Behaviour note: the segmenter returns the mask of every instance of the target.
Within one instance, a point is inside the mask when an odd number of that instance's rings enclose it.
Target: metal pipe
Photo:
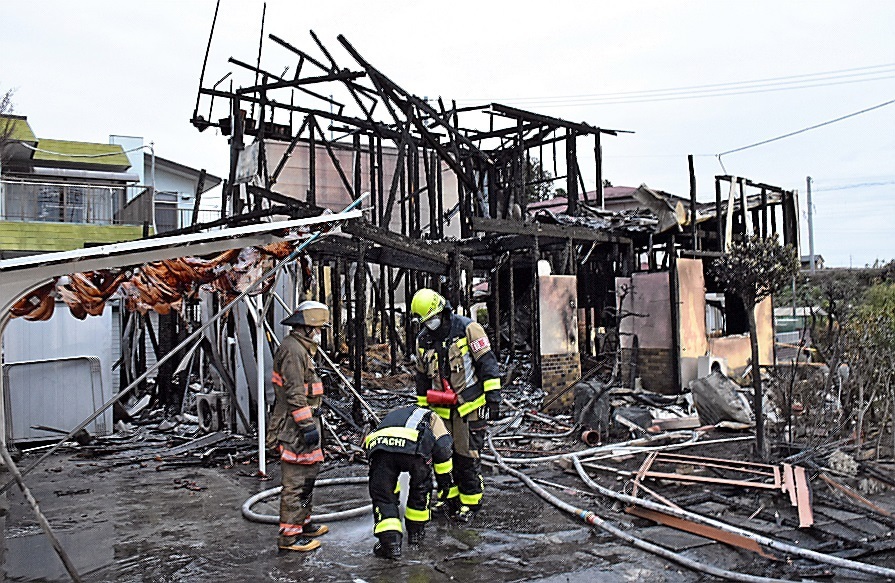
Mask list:
[[[757,583],[781,582],[785,580],[761,577],[729,571],[715,566],[699,562],[634,536],[607,522],[591,511],[578,508],[566,503],[539,486],[523,472],[508,467],[494,448],[489,435],[489,446],[493,452],[498,465],[502,470],[514,476],[525,484],[540,497],[562,510],[580,518],[589,525],[599,528],[629,543],[636,547],[675,562],[693,570],[730,580]]]
[[[895,578],[895,569],[888,568],[837,557],[798,547],[695,513],[623,494],[618,493],[599,485],[587,475],[578,458],[573,456],[572,460],[579,475],[588,486],[601,494],[619,501],[639,506],[683,519],[714,527],[724,531],[742,536],[773,549],[805,558],[890,579]]]
[[[590,430],[584,430],[581,435],[581,441],[588,445],[592,447],[600,445],[600,435],[598,431]]]
[[[529,458],[503,458],[503,463],[510,464],[528,464],[535,463],[550,462],[562,459],[568,459],[576,456],[587,455],[609,451],[613,451],[628,448],[627,453],[635,453],[646,450],[651,450],[654,448],[642,448],[637,446],[646,446],[651,442],[658,441],[658,437],[646,437],[615,444],[609,444],[584,450],[578,452]],[[659,438],[672,438],[687,437],[689,443],[695,443],[697,436],[696,432],[684,431],[678,431],[664,434]],[[495,461],[494,458],[483,454],[482,459],[489,461]]]
[[[265,345],[264,316],[266,312],[263,294],[258,294],[257,299],[257,310],[255,320],[256,344],[256,356],[257,364],[256,371],[257,395],[258,458],[258,471],[261,476],[266,476],[266,414],[265,373]]]
[[[366,401],[359,393],[348,379],[344,375],[340,370],[338,365],[321,349],[318,349],[318,353],[324,358],[334,371],[339,378],[348,389],[358,400],[360,404],[378,425],[380,419]]]

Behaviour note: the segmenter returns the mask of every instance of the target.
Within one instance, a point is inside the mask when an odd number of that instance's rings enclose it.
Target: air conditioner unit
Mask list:
[[[223,410],[221,393],[197,394],[197,412],[199,427],[204,433],[216,432],[222,430]]]
[[[703,378],[712,374],[713,370],[717,368],[726,376],[728,375],[728,366],[727,359],[719,356],[708,354],[697,358],[697,378]]]

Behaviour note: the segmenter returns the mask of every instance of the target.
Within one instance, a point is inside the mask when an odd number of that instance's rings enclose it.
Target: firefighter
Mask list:
[[[417,340],[417,347],[415,379],[418,405],[430,408],[444,420],[454,440],[453,475],[456,486],[435,505],[444,509],[461,522],[469,522],[480,508],[484,487],[480,466],[480,451],[483,446],[488,419],[499,419],[501,398],[501,382],[496,358],[490,346],[489,340],[482,326],[468,318],[454,313],[450,304],[444,297],[430,289],[424,288],[417,291],[411,302],[411,312],[422,324]]]
[[[297,306],[294,312],[280,323],[293,327],[274,355],[272,377],[275,399],[266,438],[267,447],[279,451],[282,480],[278,544],[279,549],[294,551],[308,551],[318,548],[321,544],[315,538],[328,532],[328,526],[311,521],[313,489],[323,457],[321,446],[321,428],[318,411],[322,400],[323,384],[316,371],[315,357],[321,340],[322,328],[329,326],[329,310],[325,304],[314,301],[304,301]]]
[[[365,439],[369,462],[369,489],[374,511],[374,534],[378,540],[373,549],[375,556],[396,560],[401,556],[402,527],[398,509],[399,499],[397,487],[399,475],[406,471],[410,476],[408,497],[404,520],[410,546],[417,546],[423,541],[426,525],[430,518],[429,504],[432,487],[432,468],[433,464],[440,496],[446,497],[452,486],[452,438],[441,419],[430,410],[412,405],[392,410]]]

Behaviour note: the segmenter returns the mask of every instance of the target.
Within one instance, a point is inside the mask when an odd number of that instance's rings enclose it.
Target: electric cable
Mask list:
[[[513,102],[517,103],[526,102],[562,101],[594,98],[605,99],[625,96],[636,97],[650,94],[700,90],[700,89],[719,90],[730,87],[748,85],[767,84],[775,82],[794,82],[789,80],[811,77],[817,77],[831,79],[851,76],[887,73],[892,71],[869,71],[873,69],[890,69],[895,67],[895,62],[886,64],[869,66],[813,73],[792,75],[753,80],[706,84],[670,88],[587,94],[560,96],[518,97],[478,99],[466,99],[460,101],[477,103],[484,101]],[[807,82],[821,79],[810,79],[802,82]],[[854,73],[857,71],[868,71],[864,73]],[[838,75],[842,73],[850,73],[850,75]]]
[[[895,103],[895,99],[893,99],[862,110],[858,111],[830,120],[792,132],[745,146],[723,152],[717,155],[719,159],[725,155],[741,151],[769,143],[806,132],[815,129],[841,121],[865,113],[890,105]]]

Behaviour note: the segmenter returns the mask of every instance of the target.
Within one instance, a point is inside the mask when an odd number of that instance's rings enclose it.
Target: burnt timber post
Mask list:
[[[690,214],[692,241],[692,250],[694,251],[698,250],[697,225],[696,219],[697,215],[696,184],[696,179],[694,165],[694,158],[691,153],[688,157],[688,161],[690,184]]]

